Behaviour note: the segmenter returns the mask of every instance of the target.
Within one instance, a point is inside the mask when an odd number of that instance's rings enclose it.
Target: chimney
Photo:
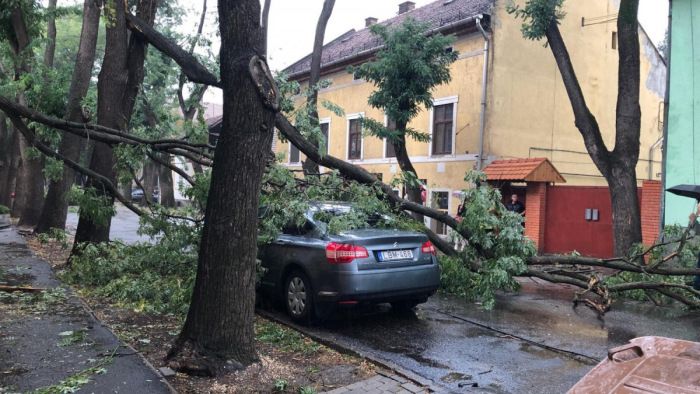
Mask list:
[[[369,17],[365,19],[365,27],[368,27],[377,23],[378,21],[378,19],[373,17]]]
[[[406,2],[399,4],[399,14],[403,14],[404,13],[412,10],[415,9],[415,3],[410,1],[406,1]]]

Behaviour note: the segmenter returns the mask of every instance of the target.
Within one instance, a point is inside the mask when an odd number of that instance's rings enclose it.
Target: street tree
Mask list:
[[[614,240],[614,251],[616,256],[626,256],[633,245],[642,242],[640,208],[637,189],[636,167],[639,157],[641,111],[639,103],[640,81],[640,55],[638,15],[639,0],[620,0],[617,21],[618,47],[619,60],[618,65],[618,95],[616,109],[616,124],[614,148],[610,150],[604,142],[599,124],[589,108],[578,80],[568,51],[558,26],[565,14],[562,10],[564,0],[527,0],[523,7],[510,3],[507,11],[524,20],[522,27],[523,38],[534,40],[547,39],[547,45],[553,54],[569,98],[575,118],[575,124],[583,138],[584,144],[592,160],[609,185],[612,207],[612,216]]]
[[[228,365],[239,367],[246,366],[258,359],[254,346],[253,324],[258,225],[258,200],[263,172],[270,157],[275,115],[279,108],[279,95],[270,72],[265,62],[265,21],[261,20],[261,9],[259,0],[220,0],[218,8],[221,37],[220,61],[224,111],[222,129],[215,153],[198,261],[197,275],[189,311],[183,329],[168,356],[172,363],[181,369],[191,368],[209,374],[215,373]]]
[[[117,1],[111,4],[114,8],[108,8],[106,18],[111,22],[106,25],[106,44],[104,60],[98,78],[97,87],[98,91],[97,104],[97,124],[124,132],[128,130],[136,99],[144,77],[143,67],[148,43],[138,35],[128,34],[125,4]],[[84,243],[109,242],[111,216],[100,221],[84,210],[81,210],[74,243],[74,252],[78,252]],[[101,142],[96,142],[94,146],[89,169],[116,184],[116,175],[115,171],[116,159],[112,146]],[[97,207],[92,206],[93,210],[114,211],[114,194],[107,191],[107,187],[101,180],[90,178],[86,187],[95,191],[97,198]],[[153,26],[158,4],[158,0],[143,0],[138,3],[136,13],[148,26]]]
[[[85,0],[83,7],[82,26],[78,48],[75,59],[70,88],[66,105],[66,119],[73,122],[87,122],[82,109],[82,102],[86,95],[90,86],[97,45],[101,10],[93,0]],[[47,233],[53,228],[64,229],[69,205],[67,194],[74,181],[76,172],[69,168],[64,168],[60,178],[55,180],[50,180],[46,197],[39,221],[35,229],[35,233]],[[58,149],[58,153],[71,160],[75,161],[79,159],[84,142],[81,137],[71,134],[63,134]]]
[[[310,91],[307,99],[309,126],[317,132],[309,132],[310,139],[317,147],[321,147],[319,139],[322,135],[318,117],[318,90],[316,86],[320,81],[323,44],[327,23],[330,18],[336,0],[325,0],[323,6],[317,25],[315,35],[310,68],[309,80],[308,84]],[[318,164],[306,157],[302,164],[302,166],[305,176],[311,175],[315,176],[320,173]],[[324,141],[325,145],[329,141]]]
[[[384,48],[376,53],[376,60],[349,67],[348,71],[374,84],[378,89],[370,94],[368,102],[372,107],[383,110],[391,123],[396,123],[394,128],[386,127],[381,123],[368,118],[362,120],[363,126],[368,128],[371,135],[384,139],[393,146],[398,164],[407,179],[414,180],[404,183],[409,200],[418,203],[422,202],[421,191],[417,182],[417,174],[406,148],[407,136],[421,142],[430,141],[430,135],[408,127],[409,122],[417,116],[423,107],[430,109],[433,105],[432,91],[435,87],[451,81],[449,66],[460,56],[456,51],[444,51],[454,40],[454,36],[444,36],[440,34],[430,34],[431,24],[407,17],[399,28],[380,24],[370,26],[371,33],[381,38]],[[432,144],[448,144],[450,141],[434,140]]]

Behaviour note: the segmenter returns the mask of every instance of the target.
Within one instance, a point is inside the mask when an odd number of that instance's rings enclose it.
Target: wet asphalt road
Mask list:
[[[630,338],[652,335],[700,341],[700,314],[688,314],[679,309],[661,308],[635,302],[617,302],[603,320],[598,319],[596,313],[586,307],[571,308],[571,289],[556,285],[543,286],[526,283],[523,292],[499,296],[496,307],[491,311],[480,310],[477,305],[449,295],[437,295],[411,312],[395,313],[386,305],[341,315],[336,320],[303,330],[329,337],[346,346],[376,355],[411,371],[451,392],[485,391],[490,392],[564,393],[606,356],[608,349],[625,344]]]
[[[138,234],[139,222],[138,216],[131,211],[120,204],[114,204],[117,208],[117,215],[112,218],[110,229],[110,240],[122,239],[125,243],[144,242],[153,242],[149,236]],[[72,208],[67,217],[66,224],[66,231],[72,235],[74,235],[77,228],[78,220],[77,207],[70,207]]]

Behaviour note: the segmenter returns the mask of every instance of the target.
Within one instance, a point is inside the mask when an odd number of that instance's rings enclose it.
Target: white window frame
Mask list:
[[[359,159],[349,159],[349,127],[350,121],[356,119],[365,117],[365,112],[357,112],[359,113],[347,114],[346,117],[346,142],[345,153],[346,161],[355,162],[362,161],[364,158],[364,154],[365,152],[364,147],[363,128],[359,131],[361,132],[360,136],[361,142],[360,144],[361,154]]]
[[[459,95],[454,95],[433,100],[433,106],[430,111],[430,138],[431,136],[429,147],[428,157],[449,157],[455,155],[456,145],[457,114]],[[432,153],[434,125],[434,110],[435,106],[445,105],[448,104],[453,104],[452,134],[452,148],[450,154],[434,154]]]
[[[385,159],[390,159],[388,160],[394,159],[395,161],[396,157],[397,156],[391,157],[386,156],[388,140],[385,138],[383,140],[383,148],[382,157]],[[384,126],[387,127],[388,127],[388,121],[389,119],[387,114],[384,114]]]
[[[332,120],[331,116],[326,118],[320,118],[319,121],[319,125],[326,124],[328,124],[328,137],[326,143],[326,155],[330,155],[330,149],[331,143],[330,145],[331,139],[331,132]]]
[[[291,166],[294,166],[301,165],[302,161],[301,155],[302,153],[299,149],[299,161],[295,162],[291,162],[291,150],[293,147],[292,141],[288,141],[288,147],[287,152],[288,150],[287,160],[287,164]]]
[[[432,209],[432,197],[433,192],[446,192],[448,195],[448,207],[446,212],[449,216],[452,208],[452,203],[451,194],[452,190],[448,188],[431,188],[427,190],[428,195],[426,200],[427,200],[428,207]],[[428,228],[434,231],[433,226],[438,222],[434,219],[430,218],[430,222]],[[448,237],[450,234],[450,228],[445,225],[447,230],[445,234],[438,234],[438,236],[443,237]]]

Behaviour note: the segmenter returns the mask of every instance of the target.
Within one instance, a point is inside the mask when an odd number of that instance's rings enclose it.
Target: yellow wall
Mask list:
[[[574,125],[573,113],[551,52],[543,43],[524,40],[520,32],[521,21],[506,13],[502,1],[497,1],[493,11],[484,148],[485,165],[493,159],[547,157],[572,185],[602,185],[604,181],[586,153],[582,138]],[[483,60],[483,38],[479,33],[459,38],[453,47],[461,56],[451,67],[453,81],[449,85],[436,88],[433,93],[435,100],[458,95],[456,122],[455,154],[436,157],[429,155],[429,144],[410,141],[407,147],[419,177],[428,180],[428,189],[450,191],[465,188],[464,173],[475,167],[477,155]],[[581,27],[581,18],[602,16],[617,12],[613,0],[565,1],[567,14],[560,27],[590,109],[597,118],[607,144],[612,150],[614,138],[615,110],[617,95],[617,51],[611,48],[611,35],[615,28],[615,22]],[[662,135],[658,126],[659,102],[663,100],[662,90],[665,86],[665,67],[644,35],[640,35],[641,49],[641,94],[642,122],[639,179],[649,179],[648,162],[649,149]],[[384,121],[384,113],[367,105],[367,98],[374,89],[373,85],[362,80],[354,81],[352,75],[342,71],[322,77],[332,79],[332,86],[320,92],[319,98],[338,104],[349,115],[363,112],[365,116]],[[388,182],[399,170],[395,159],[383,159],[384,141],[366,135],[363,139],[363,159],[355,162],[371,172],[383,173],[383,181]],[[319,118],[330,118],[330,155],[347,159],[347,116],[339,117],[320,107]],[[409,126],[424,132],[430,132],[430,111],[424,109]],[[655,153],[655,173],[660,172],[660,148]],[[288,144],[277,143],[277,152],[289,152]],[[450,197],[450,212],[456,212],[458,201]],[[653,85],[658,92],[652,92],[647,86]]]
[[[575,125],[571,106],[551,51],[543,46],[545,40],[540,42],[523,40],[520,30],[522,21],[505,12],[503,2],[498,2],[494,14],[493,64],[489,87],[485,151],[497,158],[547,157],[566,179],[568,185],[606,185],[604,180],[586,152],[582,137]],[[599,124],[606,144],[611,151],[614,147],[617,88],[618,51],[612,48],[612,34],[616,29],[616,21],[592,25],[582,26],[582,18],[593,18],[617,13],[614,0],[565,1],[566,17],[561,22],[560,28],[588,106]],[[659,123],[659,107],[665,87],[665,67],[654,47],[640,29],[641,61],[641,82],[640,103],[642,114],[640,160],[637,170],[637,179],[649,179],[649,148],[663,135]],[[655,175],[660,172],[660,149],[654,149],[654,179],[661,179]]]

